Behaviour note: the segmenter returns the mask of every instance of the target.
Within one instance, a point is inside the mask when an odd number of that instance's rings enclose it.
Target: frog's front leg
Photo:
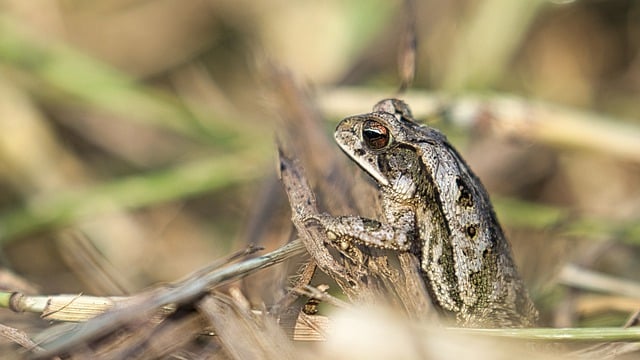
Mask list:
[[[415,222],[415,217],[413,211],[404,211],[394,216],[385,223],[370,219],[354,216],[340,216],[336,217],[326,214],[321,214],[311,217],[320,223],[325,229],[330,240],[350,240],[365,246],[400,251],[409,251],[413,237]]]

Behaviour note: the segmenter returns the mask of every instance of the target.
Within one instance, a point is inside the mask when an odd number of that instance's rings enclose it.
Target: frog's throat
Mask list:
[[[358,156],[351,151],[344,143],[338,142],[339,147],[362,168],[362,169],[376,180],[380,186],[388,186],[389,182],[384,176],[381,172],[362,156]]]

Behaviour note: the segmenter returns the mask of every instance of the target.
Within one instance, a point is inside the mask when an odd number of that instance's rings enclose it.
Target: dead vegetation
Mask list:
[[[621,358],[637,356],[640,300],[638,261],[640,193],[640,130],[638,120],[637,5],[630,1],[555,3],[494,1],[448,3],[433,1],[415,3],[418,54],[414,89],[404,96],[416,115],[445,131],[489,188],[519,264],[542,315],[542,328],[508,332],[446,330],[434,317],[411,257],[353,247],[338,249],[323,246],[323,233],[301,219],[315,211],[376,217],[378,208],[372,185],[339,152],[328,136],[336,119],[368,111],[379,99],[394,95],[396,88],[396,56],[406,18],[397,4],[382,1],[356,2],[350,7],[338,2],[247,2],[207,1],[27,2],[0,0],[0,215],[1,273],[0,352],[4,357],[115,358],[484,358],[544,357]],[[401,69],[403,85],[412,77],[406,66]],[[83,320],[103,311],[103,306],[112,310],[87,322]]]

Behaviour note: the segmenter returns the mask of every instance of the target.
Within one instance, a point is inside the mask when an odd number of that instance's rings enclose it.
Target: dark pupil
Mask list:
[[[368,147],[374,150],[378,150],[384,148],[389,142],[389,138],[388,129],[379,123],[374,121],[368,121],[364,123],[363,132],[363,138],[365,142]]]

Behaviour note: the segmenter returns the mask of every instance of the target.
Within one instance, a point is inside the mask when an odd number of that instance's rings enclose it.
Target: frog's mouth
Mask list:
[[[381,173],[377,167],[377,155],[370,152],[364,149],[362,144],[362,140],[355,135],[352,129],[342,130],[339,126],[334,135],[336,142],[343,152],[347,155],[363,170],[368,174],[373,177],[376,182],[381,186],[388,186],[389,182],[385,176]]]

